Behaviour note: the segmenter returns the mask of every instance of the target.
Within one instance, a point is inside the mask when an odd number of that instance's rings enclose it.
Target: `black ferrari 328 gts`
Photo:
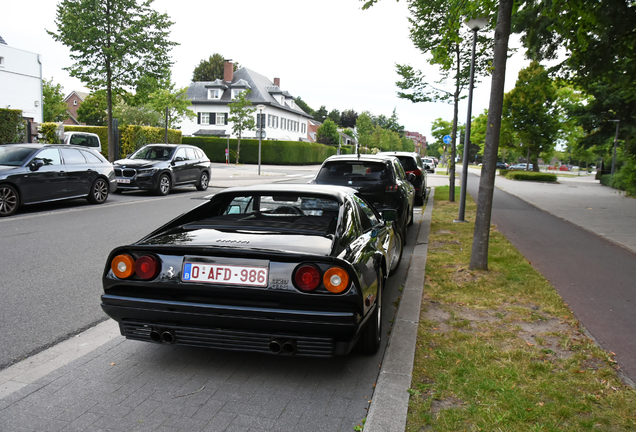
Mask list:
[[[312,356],[346,355],[358,341],[363,352],[371,354],[378,350],[381,340],[381,306],[382,288],[389,273],[396,270],[402,256],[402,243],[394,235],[395,210],[387,210],[381,216],[354,189],[336,186],[271,184],[241,188],[232,188],[216,194],[210,200],[177,218],[135,243],[117,248],[110,253],[103,277],[102,309],[119,323],[121,332],[126,338],[150,342],[226,349]]]

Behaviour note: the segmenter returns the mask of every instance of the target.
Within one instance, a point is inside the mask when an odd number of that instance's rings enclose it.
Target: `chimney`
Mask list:
[[[233,79],[233,63],[229,60],[225,60],[224,67],[224,81],[227,82],[231,82]]]
[[[279,87],[280,89],[280,78],[274,78],[274,85]]]

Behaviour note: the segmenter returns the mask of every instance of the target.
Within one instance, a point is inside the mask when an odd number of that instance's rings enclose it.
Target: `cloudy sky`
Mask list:
[[[452,121],[452,106],[444,104],[416,104],[397,98],[395,63],[405,63],[424,70],[428,77],[436,77],[436,70],[426,63],[424,55],[414,48],[409,38],[407,1],[382,0],[369,10],[363,11],[359,0],[323,0],[319,2],[303,0],[234,0],[230,2],[191,0],[154,0],[155,10],[168,14],[173,22],[171,39],[179,43],[173,50],[173,79],[180,88],[190,84],[193,70],[201,60],[218,53],[270,78],[280,77],[282,89],[300,97],[316,110],[323,104],[329,111],[351,109],[390,116],[395,107],[400,122],[407,130],[420,132],[430,138],[431,124],[437,117]],[[43,55],[43,77],[62,85],[65,93],[75,90],[86,90],[79,80],[70,77],[63,68],[70,65],[69,50],[63,45],[54,41],[44,29],[57,31],[54,21],[57,2],[49,0],[32,0],[27,3],[13,2],[3,5],[3,22],[0,33],[9,46]],[[490,77],[475,86],[473,116],[482,112],[488,107]],[[519,70],[529,63],[517,54],[507,65],[506,91],[513,88]],[[466,101],[460,104],[459,117],[462,123],[466,118]]]

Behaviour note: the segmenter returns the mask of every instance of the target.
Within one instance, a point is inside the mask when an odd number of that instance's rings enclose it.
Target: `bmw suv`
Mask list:
[[[388,155],[397,157],[402,165],[407,175],[410,174],[414,174],[415,178],[412,183],[415,189],[415,205],[423,205],[427,192],[427,170],[420,155],[414,152],[400,152],[396,151],[394,152],[380,152],[379,155]]]
[[[192,185],[196,186],[199,191],[203,191],[207,189],[211,173],[211,162],[201,149],[188,145],[164,144],[147,144],[125,159],[118,160],[113,163],[119,192],[129,190],[146,190],[153,191],[159,195],[167,195],[174,186]]]
[[[380,212],[390,209],[396,210],[397,216],[397,230],[404,242],[407,225],[413,224],[413,211],[415,191],[411,183],[416,177],[412,174],[406,174],[398,159],[391,155],[342,155],[328,157],[323,163],[316,176],[310,183],[340,185],[354,188]]]

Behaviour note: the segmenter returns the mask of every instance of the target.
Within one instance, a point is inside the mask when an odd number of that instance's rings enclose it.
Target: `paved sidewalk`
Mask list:
[[[518,197],[531,204],[552,214],[636,252],[636,199],[627,197],[620,191],[602,185],[592,176],[558,177],[558,184],[515,181],[497,175],[495,185],[502,190]],[[469,167],[470,172],[477,175],[481,175],[481,170],[473,167]]]

